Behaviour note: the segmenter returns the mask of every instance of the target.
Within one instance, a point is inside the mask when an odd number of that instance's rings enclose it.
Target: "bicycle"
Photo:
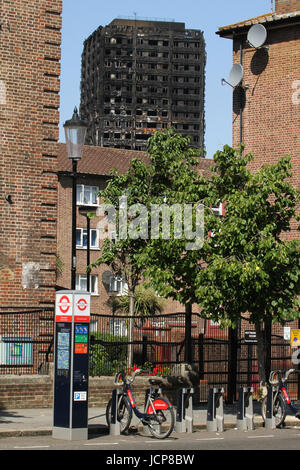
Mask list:
[[[294,415],[300,420],[300,410],[298,410],[292,402],[287,390],[286,383],[290,374],[295,372],[300,374],[300,371],[295,369],[290,369],[286,371],[276,370],[271,372],[269,378],[269,384],[274,387],[275,387],[275,391],[273,399],[273,415],[275,419],[275,424],[277,428],[281,427],[284,423],[286,416],[288,407]],[[261,411],[262,417],[265,423],[266,418],[267,404],[267,396],[265,396],[262,402]]]
[[[119,371],[115,376],[114,385],[122,385],[122,390],[118,398],[117,409],[117,418],[120,424],[120,432],[125,433],[129,428],[132,419],[133,413],[142,423],[148,427],[152,435],[159,439],[167,438],[173,430],[175,421],[175,417],[173,408],[171,404],[166,398],[159,395],[158,388],[162,382],[155,379],[149,379],[149,382],[152,386],[148,395],[144,412],[140,411],[136,404],[131,386],[136,376],[144,371],[137,369],[132,376],[127,376],[124,371]],[[112,401],[112,397],[108,403],[106,409],[106,420],[109,427],[111,422]]]

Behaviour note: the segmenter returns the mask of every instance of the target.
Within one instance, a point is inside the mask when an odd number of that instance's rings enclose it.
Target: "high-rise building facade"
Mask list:
[[[89,122],[86,144],[145,151],[147,139],[157,130],[172,127],[181,134],[191,136],[191,145],[200,148],[204,147],[204,130],[205,126],[204,109],[205,66],[206,58],[204,37],[200,30],[185,29],[185,23],[115,19],[107,26],[98,28],[84,43],[82,58],[81,99],[81,116]]]

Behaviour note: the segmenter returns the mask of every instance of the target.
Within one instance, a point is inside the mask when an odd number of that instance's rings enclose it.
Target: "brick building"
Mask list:
[[[78,163],[77,194],[77,221],[76,226],[77,230],[76,249],[76,288],[86,289],[87,243],[87,219],[81,210],[87,208],[89,212],[97,211],[99,201],[96,194],[99,189],[104,189],[112,167],[122,173],[126,172],[133,158],[147,159],[146,153],[134,151],[96,146],[85,146],[82,158]],[[58,167],[58,232],[57,237],[58,257],[61,267],[58,273],[57,280],[57,288],[69,289],[71,285],[71,242],[72,220],[72,164],[68,158],[65,144],[57,143]],[[103,282],[102,274],[108,267],[103,266],[91,269],[91,311],[94,313],[111,314],[111,309],[106,303],[110,295],[120,295],[124,292],[125,284],[122,279],[112,279],[109,283]],[[96,261],[100,255],[98,225],[99,217],[90,220],[90,262]],[[184,307],[177,302],[170,302],[166,304],[164,313],[184,312]],[[201,171],[208,172],[212,161],[205,159],[200,159],[199,164]],[[193,311],[198,311],[196,305]]]
[[[0,60],[1,64],[0,87],[0,139],[1,143],[0,158],[0,211],[1,215],[0,238],[0,306],[44,306],[53,304],[56,280],[57,185],[57,154],[55,144],[58,140],[60,73],[61,20],[62,0],[41,0],[37,2],[18,0],[11,1],[1,0]]]
[[[255,171],[265,164],[273,164],[286,155],[290,155],[291,159],[293,176],[291,182],[298,190],[300,186],[300,165],[299,161],[300,149],[300,0],[274,0],[274,11],[230,25],[220,27],[217,33],[221,38],[231,39],[233,46],[233,64],[241,64],[243,68],[243,78],[241,84],[233,89],[233,146],[238,147],[242,141],[245,145],[245,153],[253,152],[254,160],[247,165],[251,171]],[[247,40],[249,29],[258,24],[264,26],[267,34],[265,43],[259,48],[252,47]],[[291,232],[285,234],[285,238],[299,238],[298,223],[291,222]],[[272,327],[278,338],[283,338],[283,327],[277,324]],[[288,368],[288,363],[278,359],[275,367],[279,369]],[[282,359],[283,355],[278,342],[272,351]],[[299,320],[286,324],[293,328],[299,328]],[[242,321],[241,332],[242,338],[247,327]],[[244,351],[245,363],[249,355],[249,350]],[[256,370],[256,363],[253,362],[252,371]],[[284,348],[288,348],[288,342],[285,342]]]
[[[293,174],[293,184],[299,189],[300,177],[300,165],[299,161],[300,149],[300,0],[275,0],[275,11],[231,25],[220,27],[217,33],[221,38],[232,39],[233,47],[233,64],[242,64],[244,73],[242,84],[233,90],[233,146],[238,146],[240,142],[244,142],[246,152],[252,152],[255,158],[249,165],[250,169],[254,170],[266,163],[275,163],[279,158],[288,154],[292,156]],[[247,35],[250,28],[255,24],[259,24],[265,27],[267,34],[266,43],[261,47],[255,50],[247,41]]]
[[[89,122],[89,126],[86,143],[90,145],[140,150],[146,150],[146,140],[157,130],[172,126],[182,134],[191,136],[193,147],[204,148],[204,90],[206,57],[205,52],[205,44],[202,31],[186,29],[184,23],[172,22],[132,20],[126,19],[115,19],[105,27],[100,26],[94,33],[85,40],[82,58],[81,93],[81,105],[80,110],[82,117]]]

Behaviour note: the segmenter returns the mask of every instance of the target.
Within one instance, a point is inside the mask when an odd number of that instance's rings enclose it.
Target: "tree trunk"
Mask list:
[[[262,327],[262,322],[257,322],[256,324],[255,322],[255,326],[257,341],[257,353],[258,369],[260,384],[263,385],[266,383],[266,353],[265,336]]]
[[[133,343],[132,345],[133,339],[134,318],[134,293],[132,292],[128,292],[129,300],[129,312],[128,339],[129,344],[128,345],[127,362],[127,366],[128,368],[132,367],[133,363]]]

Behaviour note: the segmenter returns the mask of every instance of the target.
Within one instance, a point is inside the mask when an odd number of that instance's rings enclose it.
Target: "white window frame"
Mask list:
[[[76,196],[76,201],[77,205],[92,206],[99,206],[99,202],[97,194],[99,191],[99,187],[97,186],[79,184],[77,185]],[[85,190],[90,192],[89,193],[89,198],[85,200]]]
[[[110,280],[109,289],[109,293],[111,294],[115,294],[116,296],[120,296],[127,295],[128,291],[128,285],[124,279],[125,278],[123,278],[116,276],[112,276]]]
[[[128,332],[127,333],[126,321],[125,319],[121,319],[117,318],[119,319],[111,319],[109,322],[109,333],[115,336],[127,336]]]
[[[95,295],[93,296],[99,295],[98,292],[98,275],[92,274],[90,276],[90,292],[92,296]],[[76,276],[76,290],[81,290],[86,291],[86,288],[83,288],[81,282],[85,282],[85,287],[87,284],[87,274],[81,274],[77,273]],[[92,291],[93,286],[95,287]]]
[[[85,234],[87,237],[87,229],[85,228],[76,227],[76,248],[78,249],[82,249],[86,250],[87,248],[87,244],[85,247],[83,244],[83,239]],[[99,249],[99,234],[97,229],[90,229],[90,249],[93,250]],[[92,245],[92,233],[96,233],[96,240],[95,245]],[[80,244],[77,244],[77,231],[80,231]]]

